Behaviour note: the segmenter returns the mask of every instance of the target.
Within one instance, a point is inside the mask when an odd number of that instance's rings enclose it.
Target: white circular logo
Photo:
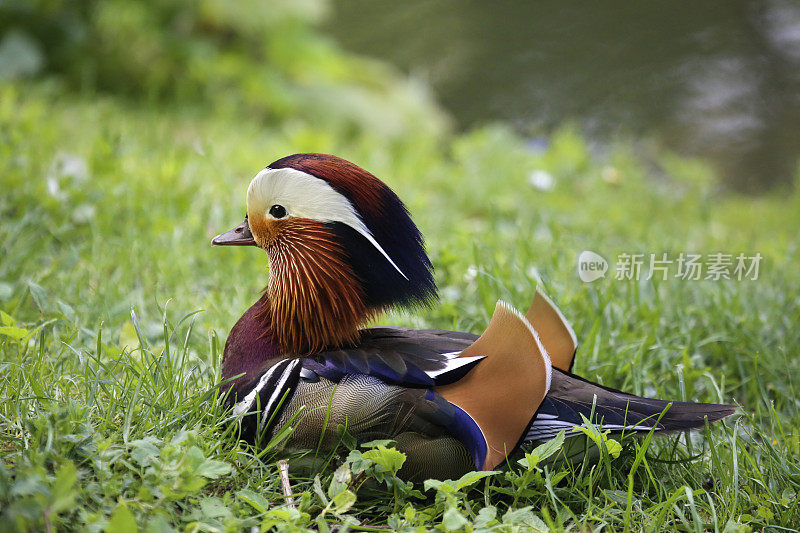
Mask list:
[[[589,283],[606,276],[605,275],[608,270],[608,262],[600,255],[592,251],[584,250],[579,254],[577,264],[577,272],[580,279],[584,282]]]

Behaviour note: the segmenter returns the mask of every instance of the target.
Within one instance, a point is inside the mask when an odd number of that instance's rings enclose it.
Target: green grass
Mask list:
[[[391,528],[489,529],[732,530],[800,528],[800,403],[800,321],[797,229],[800,225],[800,194],[793,192],[756,199],[722,195],[704,166],[643,145],[619,145],[612,153],[596,156],[570,127],[557,132],[545,152],[535,153],[501,125],[450,137],[420,128],[392,138],[301,120],[273,124],[207,108],[156,108],[108,98],[71,96],[42,84],[0,86],[0,308],[4,311],[0,333],[0,530],[132,528],[132,522],[152,531],[241,529],[248,526],[323,529],[346,523],[357,529]],[[209,238],[241,221],[247,182],[261,167],[282,155],[311,150],[334,153],[354,161],[384,179],[406,201],[427,240],[443,300],[431,311],[386,316],[385,323],[482,331],[498,298],[525,309],[539,279],[573,322],[581,343],[575,369],[582,376],[638,394],[689,400],[738,402],[742,415],[688,436],[623,441],[619,454],[608,441],[599,460],[570,465],[539,461],[558,448],[542,449],[496,474],[410,487],[392,475],[398,457],[381,447],[336,455],[316,479],[293,460],[289,469],[298,509],[285,506],[277,472],[279,446],[258,451],[237,440],[234,428],[216,401],[220,353],[228,330],[266,283],[266,255],[254,249],[211,249]],[[765,257],[757,281],[614,281],[613,276],[585,285],[575,274],[576,255],[587,248],[612,259],[620,253],[759,252]],[[540,191],[526,182],[533,169],[545,169],[557,179],[553,191]]]

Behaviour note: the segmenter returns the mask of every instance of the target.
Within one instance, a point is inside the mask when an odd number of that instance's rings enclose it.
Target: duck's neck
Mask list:
[[[378,311],[366,307],[346,263],[329,261],[316,271],[298,259],[288,265],[274,258],[268,286],[261,298],[244,313],[231,330],[225,346],[222,363],[222,380],[245,374],[233,381],[231,387],[235,392],[260,376],[275,358],[285,355],[304,356],[327,348],[340,346],[357,340],[359,326],[371,318]]]
[[[267,246],[270,268],[266,299],[259,317],[275,340],[282,353],[300,356],[312,354],[327,348],[337,347],[357,341],[359,328],[373,318],[380,309],[367,307],[364,293],[343,249],[324,225],[299,222],[292,222],[296,226],[304,224],[295,235],[286,233]]]
[[[258,378],[270,361],[282,354],[270,330],[269,324],[264,324],[263,310],[269,306],[268,296],[266,292],[258,301],[247,310],[232,328],[226,342],[221,367],[223,381],[234,377],[240,374],[245,374],[231,382],[230,387],[234,393],[239,389],[244,387],[252,380]]]

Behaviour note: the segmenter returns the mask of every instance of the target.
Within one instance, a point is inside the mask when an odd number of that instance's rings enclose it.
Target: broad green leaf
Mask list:
[[[105,529],[106,533],[138,533],[138,527],[134,516],[130,509],[124,504],[119,504],[113,512],[109,521]]]
[[[483,479],[497,474],[497,471],[472,471],[474,472],[469,472],[461,477],[460,479],[455,482],[455,488],[459,490],[472,485]]]
[[[73,490],[78,479],[76,466],[70,461],[68,461],[60,467],[57,473],[53,484],[51,496],[51,507],[52,511],[57,513],[68,509],[73,503],[77,495],[77,491]]]
[[[187,452],[183,459],[182,469],[196,472],[199,470],[206,460],[205,454],[203,452],[199,447],[193,445],[189,447]],[[172,443],[176,443],[174,439]]]
[[[433,479],[429,479],[424,481],[424,485],[423,486],[425,491],[432,490],[432,489],[437,490],[438,490],[441,485],[445,483],[444,482],[440,480]]]
[[[334,473],[333,478],[328,488],[327,494],[330,498],[334,498],[347,488],[352,478],[349,466],[345,463],[338,468]]]
[[[358,475],[365,471],[374,465],[374,462],[365,457],[359,450],[351,450],[347,458],[346,462],[350,464],[352,473]]]
[[[531,453],[537,455],[540,461],[548,458],[559,451],[563,446],[565,438],[565,433],[563,430],[552,439],[534,448]]]
[[[19,341],[26,337],[29,333],[27,329],[11,326],[0,326],[0,335],[6,336],[11,338],[17,341]]]
[[[148,438],[132,441],[128,444],[131,446],[131,457],[135,462],[141,466],[149,466],[153,460],[159,456],[159,450],[154,443],[158,441],[152,437],[146,437]]]
[[[4,311],[0,310],[0,325],[7,326],[13,326],[16,322],[14,318],[10,315]]]
[[[463,528],[468,522],[464,516],[460,513],[458,509],[454,507],[450,507],[444,514],[442,520],[442,525],[446,531],[454,531]]]
[[[37,306],[42,313],[49,311],[49,306],[46,293],[44,289],[39,285],[33,282],[29,282],[28,284],[30,292]]]
[[[314,492],[320,499],[324,505],[328,505],[329,501],[325,493],[322,489],[321,480],[319,475],[317,474],[313,480],[312,487]]]
[[[610,457],[615,459],[619,457],[622,447],[616,440],[607,437],[611,430],[607,430],[601,433],[588,427],[578,426],[571,429],[574,431],[578,431],[582,432],[592,440],[598,448],[602,449],[603,442],[605,444]]]
[[[223,502],[219,497],[207,497],[200,500],[200,510],[204,516],[217,519],[221,519],[228,518],[232,516],[231,510]]]
[[[283,530],[295,531],[300,528],[286,528],[287,523],[301,526],[310,523],[310,516],[308,513],[297,510],[299,509],[282,507],[269,511],[265,517],[261,524],[261,531],[271,531],[281,526]]]
[[[481,508],[474,522],[476,527],[487,527],[496,524],[497,507],[492,506]]]
[[[200,465],[197,471],[198,474],[210,479],[214,479],[228,474],[231,470],[230,465],[224,462],[215,460],[208,459]]]
[[[552,486],[556,486],[560,481],[566,477],[570,473],[567,471],[562,471],[552,475],[550,478],[550,483]]]
[[[334,511],[338,514],[345,514],[355,503],[357,498],[355,493],[350,490],[344,490],[335,496],[332,501],[334,507]]]
[[[319,533],[330,533],[330,528],[322,513],[315,518],[316,528]]]
[[[427,491],[433,489],[437,491],[451,494],[457,491],[457,489],[453,481],[449,480],[443,481],[441,480],[429,479],[424,482],[424,490]]]
[[[395,473],[402,467],[406,459],[405,454],[393,448],[387,448],[381,445],[376,448],[371,449],[361,455],[366,458],[385,468],[385,469]]]
[[[62,313],[67,320],[73,323],[77,323],[77,315],[74,309],[70,305],[60,300],[57,303]]]
[[[774,518],[774,514],[771,510],[764,506],[759,506],[757,510],[758,515],[767,521],[770,522],[775,519]]]
[[[622,450],[622,446],[617,440],[613,439],[606,439],[606,447],[610,456],[615,459],[619,457]]]
[[[528,470],[538,470],[538,464],[555,453],[563,447],[564,437],[564,431],[561,431],[556,437],[534,448],[531,452],[525,453],[525,457],[519,460],[518,463],[519,464]]]
[[[152,518],[151,518],[147,524],[146,531],[148,533],[171,533],[176,531],[170,524],[166,516],[162,514],[157,514]]]
[[[519,526],[523,526],[525,531],[546,533],[550,530],[545,523],[532,511],[532,506],[522,508],[509,510],[503,517],[503,524]]]
[[[245,501],[260,513],[268,512],[270,505],[269,501],[260,494],[246,489],[242,489],[236,493],[237,497]]]

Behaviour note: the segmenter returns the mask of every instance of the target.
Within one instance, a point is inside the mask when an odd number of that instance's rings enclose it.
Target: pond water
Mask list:
[[[348,50],[390,61],[403,70],[427,79],[441,102],[463,128],[498,120],[508,121],[525,136],[539,137],[567,119],[578,123],[595,143],[602,145],[617,136],[656,139],[678,152],[704,157],[714,163],[727,186],[753,193],[795,181],[800,153],[800,2],[793,0],[704,0],[696,3],[683,0],[606,0],[602,2],[549,0],[523,2],[462,0],[335,0],[327,31]]]

